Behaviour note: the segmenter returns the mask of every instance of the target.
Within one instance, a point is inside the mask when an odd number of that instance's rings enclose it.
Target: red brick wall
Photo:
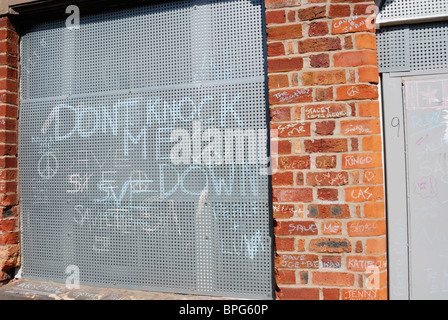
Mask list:
[[[8,17],[1,17],[0,20],[0,285],[13,278],[14,274],[14,269],[20,265],[18,205],[18,186],[17,139],[18,103],[18,36]]]
[[[378,96],[378,73],[374,30],[368,30],[365,22],[370,13],[365,10],[374,1],[352,0],[266,0],[269,94],[271,117],[271,129],[278,129],[278,137],[271,142],[278,144],[277,171],[272,177],[274,209],[276,295],[278,299],[386,299],[386,232],[384,206],[381,135]],[[0,20],[0,260],[0,284],[12,278],[16,267],[20,265],[17,178],[18,58],[18,36],[8,18],[3,16]],[[367,265],[378,265],[380,270],[380,289],[366,288]]]
[[[278,149],[276,173],[272,175],[274,216],[276,295],[278,299],[387,299],[386,250],[386,232],[383,181],[381,131],[378,96],[378,76],[375,30],[368,22],[372,23],[370,6],[375,1],[353,0],[265,0],[266,10],[269,94],[271,129],[277,129],[278,138],[273,137],[271,143],[277,143]],[[367,269],[368,265],[379,266],[375,274]]]

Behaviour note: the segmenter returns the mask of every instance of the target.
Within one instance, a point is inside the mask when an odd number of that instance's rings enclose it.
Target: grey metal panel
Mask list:
[[[410,69],[410,62],[408,49],[409,47],[409,30],[408,26],[401,26],[397,27],[391,27],[378,30],[377,35],[377,43],[378,65],[380,72],[409,71]]]
[[[435,71],[448,69],[448,22],[433,23],[382,28],[377,34],[378,54],[378,62],[380,72],[405,72],[409,75],[420,74],[431,74]]]
[[[408,167],[407,172],[409,188],[408,193],[409,204],[408,211],[410,242],[410,299],[448,299],[448,253],[447,249],[448,239],[446,228],[448,221],[446,206],[448,202],[448,173],[447,166],[448,136],[447,132],[448,108],[448,79],[446,75],[439,76],[404,78],[406,124],[407,130],[406,138]]]
[[[401,300],[409,298],[408,273],[408,243],[407,198],[406,161],[405,130],[403,109],[402,106],[402,84],[400,78],[392,78],[387,72],[382,75],[383,109],[385,153],[386,194],[388,237],[388,252],[389,298],[393,300]]]
[[[444,0],[385,0],[381,8],[378,18],[379,22],[386,21],[390,22],[409,21],[409,20],[421,17],[428,17],[444,15],[448,15],[448,3]]]
[[[172,292],[272,299],[272,256],[269,205],[269,176],[259,173],[266,165],[260,154],[266,155],[267,135],[262,19],[262,1],[185,1],[135,8],[82,17],[79,31],[65,28],[65,20],[32,27],[23,37],[21,51],[22,61],[19,152],[22,235],[23,277],[64,282],[68,265],[79,266],[81,284]],[[215,152],[222,151],[223,161],[231,154],[233,162],[206,163],[206,152],[198,159],[196,153],[185,163],[173,163],[170,154],[174,147],[183,145],[170,140],[172,132],[183,133],[183,144],[190,139],[191,149],[205,151],[216,138]],[[239,152],[243,152],[245,162],[234,161]],[[224,139],[233,133],[235,141]]]

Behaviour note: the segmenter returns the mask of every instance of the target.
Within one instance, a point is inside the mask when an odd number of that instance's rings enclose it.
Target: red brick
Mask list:
[[[358,76],[359,82],[365,82],[377,84],[379,83],[379,72],[377,67],[360,67],[358,70]]]
[[[319,135],[333,135],[335,128],[335,121],[324,121],[322,122],[317,122],[315,123],[316,127],[315,133]]]
[[[317,199],[321,200],[330,201],[337,201],[338,199],[338,190],[336,189],[326,188],[322,188],[317,190]]]
[[[381,133],[381,122],[377,119],[371,119],[367,120],[357,120],[341,121],[341,134],[346,135],[366,135],[377,134]]]
[[[332,18],[348,17],[351,15],[351,9],[349,5],[330,5],[329,14],[329,18]]]
[[[20,266],[20,257],[18,256],[14,256],[16,257],[11,257],[4,259],[0,259],[0,270],[7,270],[15,268],[19,266]]]
[[[16,180],[18,176],[18,170],[16,169],[12,169],[10,170],[0,170],[0,180]]]
[[[288,76],[285,74],[272,74],[268,75],[268,83],[269,89],[276,89],[280,88],[289,87],[289,83]]]
[[[19,37],[17,33],[14,31],[10,29],[6,28],[1,28],[0,31],[0,39],[4,39],[7,40],[13,44],[16,45],[18,44]]]
[[[292,204],[277,204],[273,205],[273,212],[274,218],[290,218],[294,216],[295,206]]]
[[[311,132],[311,123],[309,122],[301,122],[295,121],[297,122],[289,123],[280,123],[282,124],[275,123],[271,123],[270,128],[273,129],[278,129],[278,137],[285,138],[291,137],[295,137],[310,136]]]
[[[270,109],[270,120],[274,122],[279,121],[286,121],[291,120],[291,108],[287,107],[278,107]]]
[[[7,28],[13,31],[15,31],[16,30],[11,22],[9,17],[5,16],[5,17],[0,18],[0,28]]]
[[[18,204],[18,196],[15,192],[14,194],[0,194],[0,205],[3,206],[9,206]]]
[[[298,17],[303,21],[305,21],[317,19],[326,17],[326,6],[314,6],[298,10]]]
[[[332,21],[332,27],[331,29],[333,34],[342,34],[354,32],[367,32],[365,31],[375,32],[374,26],[370,17],[358,17],[360,18],[352,17],[343,19],[337,20]]]
[[[266,24],[283,23],[287,22],[286,21],[285,11],[283,10],[277,10],[275,11],[266,11],[265,16]]]
[[[0,231],[3,232],[9,232],[14,231],[14,230],[16,227],[16,218],[11,218],[13,219],[8,219],[0,220]]]
[[[20,249],[19,244],[12,244],[14,245],[9,245],[2,249],[0,249],[0,258],[7,258],[17,256],[20,254]]]
[[[364,151],[381,151],[382,149],[382,143],[381,136],[379,135],[375,135],[367,137],[366,137],[362,139],[362,147]]]
[[[350,210],[348,204],[321,204],[319,205],[311,205],[308,207],[309,211],[308,217],[316,219],[326,219],[330,218],[335,219],[339,219],[350,218]]]
[[[293,172],[282,172],[280,173],[276,173],[271,176],[272,178],[272,185],[277,186],[282,185],[284,186],[293,185],[293,180],[294,182],[293,176]]]
[[[0,144],[0,156],[8,155],[13,156],[17,155],[17,146],[13,144]]]
[[[17,244],[19,241],[19,232],[9,232],[7,233],[2,234],[4,235],[0,235],[0,245],[8,245]]]
[[[0,79],[0,90],[10,91],[13,92],[17,93],[18,91],[19,86],[18,81],[13,80],[4,78],[6,79]]]
[[[310,63],[311,67],[316,68],[328,68],[330,64],[329,59],[329,55],[327,54],[319,54],[317,55],[311,55],[310,58]]]
[[[8,40],[0,40],[0,52],[3,53],[8,53],[13,55],[17,55],[18,53],[18,47],[17,43],[14,43]],[[0,38],[1,39],[3,39],[4,38]]]
[[[0,168],[4,169],[17,168],[17,163],[18,165],[17,158],[18,157],[1,157],[0,160]]]
[[[317,156],[316,159],[316,168],[319,169],[326,169],[335,168],[336,166],[337,161],[336,156]]]
[[[373,51],[364,50],[360,51],[354,51],[338,53],[335,53],[333,57],[334,59],[334,67],[351,67],[371,65],[372,66],[377,66],[377,54]]]
[[[318,186],[339,186],[348,184],[349,180],[348,179],[348,172],[344,171],[340,172],[330,171],[328,172],[308,172],[306,176],[306,181],[307,185]]]
[[[292,58],[272,58],[268,59],[267,66],[268,64],[268,72],[277,72],[296,71],[301,70],[303,67],[303,58],[301,57],[296,57]]]
[[[317,255],[311,254],[295,254],[286,253],[282,254],[278,254],[275,258],[275,266],[279,268],[296,269],[315,269],[319,268],[319,259]]]
[[[357,154],[342,154],[342,169],[363,169],[381,167],[382,165],[382,157],[381,153],[361,153]]]
[[[288,10],[287,17],[288,22],[295,22],[296,20],[296,11],[294,10]]]
[[[327,104],[323,104],[309,105],[305,106],[305,119],[320,119],[337,118],[344,117],[350,115],[348,108],[346,103],[329,103]]]
[[[377,254],[386,253],[387,247],[387,241],[386,237],[381,237],[383,238],[366,239],[366,247],[365,252],[368,254]]]
[[[6,218],[17,217],[18,215],[18,206],[13,207],[1,208],[0,209],[0,218],[4,219]]]
[[[275,269],[275,275],[276,283],[279,284],[295,284],[296,282],[295,271],[293,270],[279,270]]]
[[[344,39],[344,49],[348,49],[347,50],[353,49],[353,40],[351,36],[346,36]]]
[[[302,24],[293,24],[291,25],[285,25],[271,26],[266,28],[267,36],[267,41],[280,40],[293,39],[297,39],[302,37]]]
[[[377,268],[380,270],[385,270],[387,267],[387,263],[386,258],[383,254],[383,256],[347,256],[346,261],[347,270],[354,271],[358,271],[365,272],[369,266],[379,267]]]
[[[385,206],[384,202],[372,202],[364,204],[364,217],[367,218],[384,218],[385,216]]]
[[[305,169],[310,169],[311,162],[310,161],[310,156],[283,156],[278,158],[278,169],[283,170]]]
[[[3,105],[5,104],[1,105],[0,106],[0,116],[5,117],[17,118],[18,116],[18,108],[17,106]],[[0,96],[2,95],[0,92]]]
[[[315,22],[310,24],[308,34],[310,36],[320,36],[327,35],[329,31],[328,24],[325,22]]]
[[[317,152],[343,152],[348,150],[348,146],[347,139],[317,139],[315,140],[306,140],[304,141],[305,151],[308,152],[312,153]]]
[[[298,47],[299,53],[318,52],[333,51],[342,49],[341,40],[338,38],[329,37],[325,38],[324,37],[320,38],[312,38],[304,40],[298,42]]]
[[[17,69],[9,67],[10,66],[0,66],[0,79],[6,78],[11,80],[13,81],[17,81],[18,79],[18,73]]]
[[[386,300],[387,298],[387,291],[385,290],[369,289],[342,289],[341,296],[342,294],[342,300]]]
[[[290,141],[286,140],[281,140],[277,141],[271,141],[272,144],[273,142],[277,143],[277,148],[278,154],[290,154],[291,152],[292,144]]]
[[[377,50],[376,37],[374,34],[364,33],[360,33],[362,34],[356,34],[355,37],[356,48],[359,49],[366,49]]]
[[[353,16],[354,15],[360,15],[358,16],[366,15],[370,15],[370,10],[366,10],[373,4],[358,4],[354,6]]]
[[[276,202],[311,202],[313,199],[313,193],[311,188],[275,188],[273,191],[273,201]]]
[[[364,172],[362,178],[363,183],[368,184],[382,184],[383,182],[383,170],[382,168],[378,168],[376,169],[368,170],[364,170]]]
[[[17,132],[13,131],[0,131],[0,143],[17,143]]]
[[[303,72],[302,77],[303,85],[308,86],[316,85],[320,85],[339,84],[346,83],[346,70],[332,70],[330,71],[325,71]]]
[[[308,88],[301,89],[291,89],[279,90],[275,91],[270,89],[269,96],[269,102],[271,105],[276,104],[287,104],[305,102],[309,102],[313,100],[312,89]]]
[[[334,253],[351,252],[351,247],[352,249],[351,243],[348,239],[332,238],[319,238],[317,239],[311,239],[309,246],[310,251],[315,252],[321,252]]]
[[[5,66],[11,66],[9,67],[17,68],[18,66],[18,56],[7,53],[0,53],[0,65]]]
[[[340,289],[332,288],[324,288],[322,289],[323,293],[323,300],[339,300],[340,298]]]
[[[303,221],[287,220],[289,221],[281,220],[277,220],[274,224],[274,231],[276,235],[288,235],[286,236],[295,235],[315,235],[318,233],[318,229],[314,221]]]
[[[321,227],[321,231],[323,235],[338,235],[342,234],[342,225],[341,221],[333,220],[329,221],[326,221],[322,222]]]
[[[378,117],[380,116],[379,103],[378,101],[369,101],[367,102],[359,102],[358,105],[358,112],[360,117]]]
[[[277,299],[282,300],[319,300],[319,288],[299,288],[281,287],[276,293],[276,295]]]
[[[293,7],[299,5],[300,5],[301,1],[299,0],[265,0],[265,5],[266,9],[274,9],[288,7]]]
[[[353,286],[355,279],[353,273],[339,272],[313,272],[312,277],[312,283],[316,285],[341,286]]]
[[[382,236],[386,234],[386,224],[384,219],[379,220],[366,220],[352,221],[347,223],[347,232],[349,236]]]
[[[13,181],[8,181],[10,182],[0,182],[0,193],[8,193],[17,192],[17,182]]]
[[[0,130],[11,130],[9,131],[17,130],[17,121],[16,119],[12,119],[6,118],[4,119],[0,119]]]
[[[303,172],[298,172],[296,178],[296,185],[304,185],[304,177]]]
[[[285,51],[284,44],[280,42],[272,42],[267,44],[267,54],[269,57],[285,55]]]
[[[383,200],[384,198],[383,190],[382,186],[361,186],[359,187],[347,187],[345,190],[345,201],[350,202],[357,202],[374,201]]]
[[[336,100],[339,101],[353,100],[374,99],[378,99],[378,90],[377,86],[365,85],[347,85],[345,86],[341,86],[336,89],[336,93],[337,95]]]
[[[291,237],[286,238],[282,238],[276,237],[275,240],[275,250],[278,251],[293,251],[295,250],[294,246],[295,238]]]
[[[0,92],[0,103],[5,103],[9,104],[18,105],[19,98],[17,93],[2,91],[4,92]]]
[[[331,87],[327,87],[329,88],[316,88],[315,91],[315,100],[316,102],[323,101],[333,100],[333,88]]]

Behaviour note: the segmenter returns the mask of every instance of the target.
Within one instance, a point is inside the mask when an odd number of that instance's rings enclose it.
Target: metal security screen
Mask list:
[[[65,19],[33,26],[23,37],[21,44],[22,71],[21,76],[20,135],[19,159],[22,232],[23,277],[27,278],[65,282],[68,270],[79,269],[80,284],[182,293],[261,298],[272,298],[272,276],[268,163],[262,9],[262,0],[240,0],[236,1],[180,1],[87,16],[81,12],[80,28],[67,28]]]
[[[431,17],[448,14],[448,3],[444,0],[385,0],[379,16],[380,22],[389,21],[387,22],[409,21],[409,20],[424,17]]]
[[[381,28],[377,34],[378,56],[378,61],[380,72],[408,72],[408,74],[419,74],[431,72],[444,73],[448,72],[448,22],[440,22],[436,23],[430,23]]]

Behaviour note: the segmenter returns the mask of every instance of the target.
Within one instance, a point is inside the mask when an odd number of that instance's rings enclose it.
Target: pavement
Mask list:
[[[68,289],[65,284],[24,279],[16,279],[0,287],[0,300],[237,300],[233,298],[204,296],[146,291],[85,286],[81,286],[78,288]]]

